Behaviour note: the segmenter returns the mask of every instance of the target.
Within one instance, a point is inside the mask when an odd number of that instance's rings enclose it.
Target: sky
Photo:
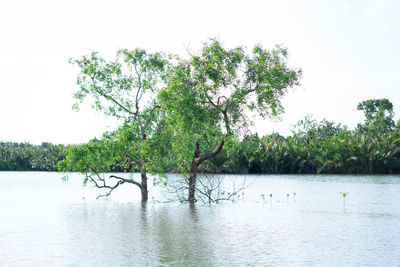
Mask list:
[[[200,1],[170,0],[127,1],[121,0],[106,1],[100,0],[16,0],[12,1],[0,0],[0,141],[27,142],[38,144],[45,142],[61,144],[86,142],[117,126],[120,122],[105,117],[91,108],[91,102],[84,102],[79,113],[72,110],[74,92],[78,89],[76,84],[77,70],[67,62],[69,58],[78,58],[93,51],[98,51],[102,56],[112,59],[118,49],[141,47],[153,52],[160,51],[186,56],[186,46],[195,52],[207,38],[216,37],[228,47],[244,46],[250,49],[256,44],[262,44],[264,48],[272,48],[278,43],[289,50],[288,65],[304,70],[301,85],[289,91],[282,101],[286,111],[278,121],[257,119],[252,130],[262,135],[274,132],[289,135],[292,125],[309,113],[317,120],[327,119],[354,128],[363,117],[356,107],[360,101],[375,98],[387,98],[394,104],[395,120],[400,113],[400,0],[303,0],[282,0],[278,1],[258,0],[204,0]]]

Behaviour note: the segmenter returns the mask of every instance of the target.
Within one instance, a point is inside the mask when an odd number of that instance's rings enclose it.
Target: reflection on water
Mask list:
[[[342,265],[363,266],[367,265],[396,266],[400,260],[400,178],[393,176],[247,176],[248,186],[245,191],[245,197],[234,203],[230,202],[216,205],[188,205],[176,203],[162,204],[156,203],[140,204],[140,194],[135,187],[127,187],[115,193],[110,200],[95,200],[97,191],[91,188],[81,188],[79,176],[74,176],[66,183],[59,180],[59,175],[55,173],[15,173],[5,172],[0,174],[0,266],[273,266],[277,265],[336,266]],[[345,203],[339,192],[350,192]],[[229,176],[239,181],[243,176]],[[261,193],[268,196],[264,201],[261,197]]]
[[[83,265],[97,265],[100,261],[104,266],[117,265],[160,265],[164,264],[178,266],[198,262],[200,266],[213,266],[213,252],[207,237],[207,231],[200,226],[196,208],[179,204],[157,205],[142,205],[138,203],[129,203],[115,205],[104,201],[93,205],[81,204],[62,207],[64,215],[63,221],[67,239],[71,241],[69,253],[78,257]],[[91,252],[96,255],[95,259],[87,256]],[[73,246],[74,242],[80,246]]]

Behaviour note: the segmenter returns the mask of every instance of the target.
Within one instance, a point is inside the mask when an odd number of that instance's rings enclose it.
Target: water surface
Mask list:
[[[96,200],[98,189],[81,186],[81,176],[73,174],[67,183],[60,180],[61,175],[57,173],[29,172],[0,172],[0,266],[283,266],[396,266],[400,261],[400,177],[396,176],[255,176],[231,175],[224,179],[227,185],[232,181],[238,184],[246,177],[245,195],[237,201],[211,205],[198,204],[194,207],[178,203],[159,203],[150,201],[147,205],[140,204],[140,193],[135,186],[125,184],[114,192],[111,198]],[[159,189],[153,188],[150,199],[163,200]],[[349,192],[345,202],[339,192]],[[267,195],[264,201],[260,194]]]

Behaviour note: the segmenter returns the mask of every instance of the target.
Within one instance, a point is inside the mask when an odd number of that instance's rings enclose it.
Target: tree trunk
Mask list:
[[[144,167],[143,169],[143,165],[140,166],[141,174],[141,188],[140,186],[141,192],[141,198],[142,202],[146,202],[148,199],[147,179],[147,173],[145,169]]]
[[[222,150],[225,141],[225,137],[224,137],[219,144],[212,152],[207,154],[203,156],[200,156],[200,152],[199,143],[196,142],[195,153],[193,158],[192,165],[190,170],[189,185],[189,190],[188,199],[189,203],[194,204],[196,201],[195,196],[196,184],[196,180],[198,172],[198,168],[199,166],[203,161],[215,156],[216,155]]]
[[[196,202],[195,195],[196,185],[196,181],[198,170],[198,166],[200,166],[193,161],[192,166],[190,171],[189,186],[189,194],[188,199],[189,203],[193,204]]]
[[[196,202],[195,195],[196,185],[196,181],[198,170],[199,164],[198,160],[200,152],[199,149],[199,145],[200,144],[196,143],[195,153],[193,158],[192,165],[190,170],[189,185],[188,199],[189,203],[193,204]]]

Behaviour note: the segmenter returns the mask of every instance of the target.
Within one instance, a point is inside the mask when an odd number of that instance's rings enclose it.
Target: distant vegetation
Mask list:
[[[318,174],[322,173],[337,174],[385,174],[400,173],[400,123],[395,124],[393,120],[393,104],[386,99],[374,99],[360,102],[357,109],[364,112],[365,122],[359,123],[355,130],[350,130],[339,124],[325,120],[318,122],[308,116],[293,127],[292,136],[284,137],[278,134],[267,135],[261,138],[256,135],[248,135],[240,142],[236,142],[231,149],[225,150],[223,154],[210,162],[209,169],[217,171],[240,173],[242,172],[276,174]]]
[[[39,146],[26,143],[4,142],[0,142],[0,170],[7,171],[57,171],[57,163],[65,158],[62,145],[56,145],[49,143],[43,143]]]
[[[361,102],[357,108],[365,113],[365,121],[359,124],[353,131],[339,124],[325,120],[318,122],[309,116],[300,121],[293,127],[291,136],[284,137],[276,133],[260,137],[256,134],[247,135],[241,140],[233,140],[227,148],[203,165],[200,171],[216,173],[255,173],[280,174],[400,174],[400,122],[394,123],[392,103],[385,99],[377,99]],[[19,171],[56,171],[58,162],[65,158],[66,150],[80,150],[94,146],[100,146],[103,141],[93,140],[86,144],[65,146],[46,143],[37,146],[25,143],[0,142],[0,170]],[[129,171],[131,167],[124,161],[115,157],[102,171],[108,172],[120,172]],[[109,137],[106,142],[111,142]]]

